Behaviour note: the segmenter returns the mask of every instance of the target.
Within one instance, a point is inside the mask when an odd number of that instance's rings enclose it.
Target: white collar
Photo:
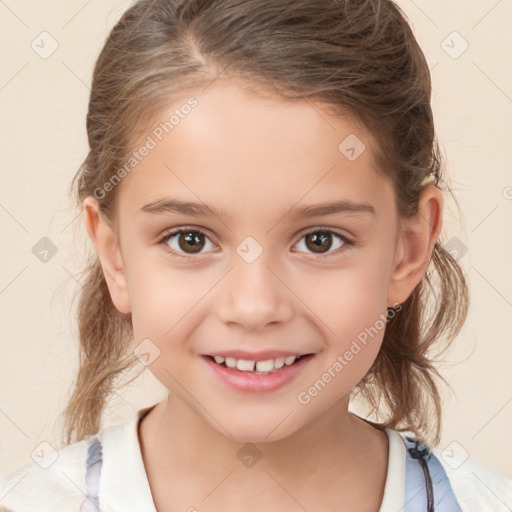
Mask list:
[[[103,448],[103,461],[100,494],[100,505],[103,512],[139,512],[143,510],[147,512],[157,512],[153,501],[150,487],[143,461],[138,435],[138,425],[140,418],[154,406],[134,412],[126,421],[111,426],[99,432]],[[406,447],[400,433],[386,427],[385,431],[389,440],[389,452],[387,472],[383,500],[379,512],[396,512],[403,509],[405,488]]]
[[[157,512],[153,501],[149,483],[145,469],[138,437],[138,425],[140,417],[153,406],[134,412],[126,421],[118,423],[101,431],[99,435],[102,444],[103,460],[101,474],[100,497],[100,506],[103,512]]]
[[[406,451],[406,445],[401,435],[392,429],[386,428],[385,431],[388,436],[389,444],[389,451],[387,472],[383,500],[379,512],[395,512],[403,510],[404,504],[405,489]]]

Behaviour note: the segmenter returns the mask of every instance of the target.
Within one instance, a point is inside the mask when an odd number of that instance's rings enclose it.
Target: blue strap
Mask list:
[[[96,437],[92,437],[88,450],[88,456],[86,462],[86,473],[85,478],[87,495],[82,504],[79,512],[100,512],[99,505],[99,488],[102,464],[102,446],[100,440]]]
[[[441,463],[438,459],[422,441],[406,436],[405,441],[407,450],[404,512],[462,512],[454,493],[447,475]]]

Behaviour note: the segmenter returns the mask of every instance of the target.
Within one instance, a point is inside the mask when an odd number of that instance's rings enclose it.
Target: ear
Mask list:
[[[441,232],[443,216],[443,197],[441,192],[435,185],[426,185],[420,196],[417,212],[412,218],[398,221],[401,227],[398,237],[396,256],[388,290],[388,307],[405,302],[426,273],[431,257],[434,246]]]
[[[126,276],[118,238],[100,210],[98,200],[92,196],[88,196],[83,201],[85,220],[87,231],[96,249],[102,268],[103,272],[112,300],[116,308],[122,313],[129,313],[131,310]]]

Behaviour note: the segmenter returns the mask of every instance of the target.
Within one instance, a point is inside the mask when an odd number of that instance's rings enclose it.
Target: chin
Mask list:
[[[287,438],[291,436],[301,428],[303,424],[297,424],[297,418],[294,418],[292,422],[293,413],[289,415],[277,418],[272,416],[268,418],[260,417],[259,421],[255,421],[255,417],[247,418],[238,418],[234,417],[230,420],[226,421],[227,429],[229,433],[224,430],[217,424],[213,425],[220,434],[234,441],[244,443],[267,443],[279,441]]]
[[[282,432],[278,434],[273,433],[269,435],[265,433],[273,429],[269,426],[268,430],[263,430],[255,429],[253,425],[245,429],[241,429],[234,433],[231,431],[231,435],[227,436],[234,441],[244,443],[252,443],[257,444],[275,442],[289,437],[294,432]]]

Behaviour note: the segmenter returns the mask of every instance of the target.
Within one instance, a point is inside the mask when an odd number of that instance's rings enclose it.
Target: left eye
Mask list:
[[[185,251],[191,250],[191,255],[199,253],[205,244],[202,240],[202,238],[209,240],[207,236],[201,231],[193,229],[185,229],[181,228],[181,229],[168,233],[158,243],[167,244],[172,248],[171,254],[175,256],[183,257],[187,258],[192,257],[187,254],[184,255],[179,253],[180,250]],[[177,242],[177,247],[172,247],[172,245],[167,243],[170,241],[173,242],[173,238],[178,238]]]
[[[200,230],[182,228],[165,234],[159,243],[167,245],[171,248],[170,254],[174,256],[183,257],[188,259],[201,252],[205,245],[205,239],[213,246],[214,246],[205,233]],[[297,245],[300,245],[304,239],[304,245],[308,251],[312,248],[312,252],[316,254],[319,259],[330,255],[333,244],[331,240],[333,237],[339,239],[338,246],[334,250],[344,247],[348,247],[355,244],[344,236],[337,232],[329,229],[317,229],[304,234]]]
[[[333,249],[339,249],[340,247],[353,245],[353,243],[344,236],[335,231],[327,229],[317,229],[306,234],[301,238],[301,242],[304,238],[305,241],[303,245],[309,248],[309,243],[313,248],[313,252],[317,254],[317,257],[322,258],[330,255],[333,251],[329,251],[332,247],[333,244],[331,240],[333,236],[342,242],[338,246]],[[330,252],[322,252],[325,249]],[[300,245],[300,241],[298,245]]]

